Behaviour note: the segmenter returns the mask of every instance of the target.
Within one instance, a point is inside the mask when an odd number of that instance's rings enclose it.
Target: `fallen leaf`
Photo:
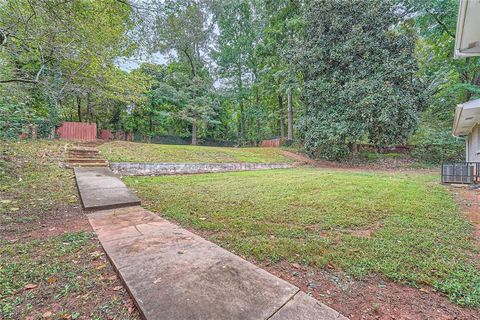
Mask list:
[[[0,202],[4,204],[8,204],[11,203],[11,200],[1,200]]]
[[[43,313],[42,317],[44,318],[48,318],[52,316],[54,314],[50,311],[46,311],[48,312]]]
[[[117,286],[112,289],[115,291],[119,291],[124,287],[120,286]]]
[[[17,211],[21,209],[19,208],[15,208],[17,207],[13,208],[10,208],[10,211]]]
[[[130,315],[135,311],[136,307],[133,301],[132,300],[127,298],[125,302],[125,306],[126,305],[128,310],[128,314]]]
[[[428,293],[429,293],[429,290],[425,288],[421,288],[419,289],[421,292]]]
[[[37,285],[33,284],[28,284],[24,286],[24,289],[27,290],[31,290],[37,288]]]
[[[198,219],[203,221],[207,219],[204,217],[201,217]]]
[[[51,284],[57,282],[58,279],[55,277],[49,277],[47,280],[47,282]]]

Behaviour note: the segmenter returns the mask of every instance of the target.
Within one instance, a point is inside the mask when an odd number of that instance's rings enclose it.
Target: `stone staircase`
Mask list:
[[[104,167],[108,166],[108,161],[100,156],[100,151],[97,149],[92,147],[78,146],[68,146],[66,149],[66,160],[67,166],[71,168],[76,167]]]

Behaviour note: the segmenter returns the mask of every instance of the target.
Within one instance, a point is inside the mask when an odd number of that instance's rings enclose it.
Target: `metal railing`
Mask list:
[[[441,173],[442,174],[441,178],[443,183],[469,184],[474,184],[480,182],[480,162],[462,162],[460,163],[446,163],[442,164]]]

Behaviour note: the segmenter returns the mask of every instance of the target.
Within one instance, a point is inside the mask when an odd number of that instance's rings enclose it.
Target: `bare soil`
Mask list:
[[[438,169],[434,168],[419,168],[414,165],[418,162],[409,158],[387,158],[376,161],[365,162],[357,161],[358,162],[351,161],[339,162],[320,159],[313,159],[304,154],[290,151],[282,151],[285,156],[295,160],[297,163],[310,165],[319,168],[352,170],[371,171],[409,171],[426,172],[439,173]]]
[[[472,223],[474,234],[475,239],[480,243],[480,189],[470,189],[466,185],[457,187],[452,186],[450,189],[456,196],[457,200],[461,205],[467,219]]]
[[[314,268],[301,266],[283,261],[273,265],[261,265],[268,271],[297,286],[303,291],[307,293],[353,320],[362,319],[378,319],[382,320],[393,319],[405,320],[428,319],[480,319],[480,311],[461,307],[451,302],[444,296],[431,290],[431,288],[413,288],[387,281],[377,276],[371,276],[363,280],[355,280],[341,272],[330,270],[319,270]]]
[[[0,230],[1,238],[11,241],[25,241],[35,239],[44,239],[52,236],[56,236],[68,232],[77,232],[82,231],[93,232],[82,210],[79,206],[67,206],[55,208],[47,213],[41,214],[38,220],[27,223],[23,222],[15,222],[7,224],[0,224]]]

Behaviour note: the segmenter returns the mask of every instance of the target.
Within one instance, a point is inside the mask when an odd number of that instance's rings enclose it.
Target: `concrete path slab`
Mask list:
[[[88,214],[88,218],[109,258],[136,302],[140,311],[146,319],[169,319],[173,320],[188,319],[222,320],[233,319],[315,319],[319,320],[346,319],[331,309],[303,293],[296,287],[214,244],[138,206],[125,208],[99,211]]]
[[[74,171],[79,192],[83,207],[88,210],[96,210],[112,208],[116,208],[130,206],[139,205],[140,201],[138,197],[126,187],[126,186],[109,168],[99,167],[94,168],[74,168]]]
[[[349,320],[336,311],[321,303],[317,300],[300,291],[286,304],[276,313],[269,320],[289,320],[294,319],[311,320],[328,319]]]

